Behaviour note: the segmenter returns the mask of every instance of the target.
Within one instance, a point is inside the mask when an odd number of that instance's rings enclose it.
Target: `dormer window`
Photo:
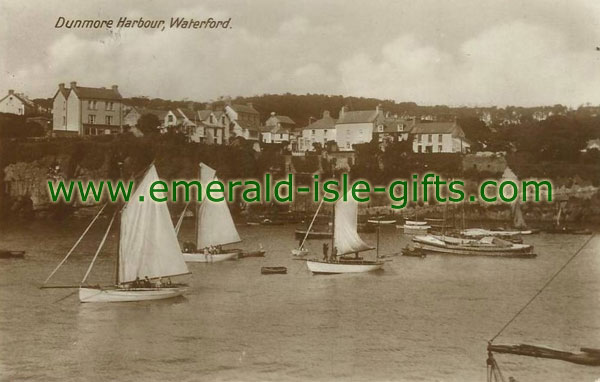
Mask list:
[[[384,126],[383,125],[379,125],[378,127],[378,131],[381,132],[385,131],[384,130]]]
[[[105,105],[105,109],[108,111],[112,111],[114,107],[114,105],[112,101],[110,102],[106,102]]]

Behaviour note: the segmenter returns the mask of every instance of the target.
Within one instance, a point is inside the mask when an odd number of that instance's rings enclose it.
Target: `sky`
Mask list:
[[[527,106],[560,104],[576,107],[585,103],[600,104],[600,24],[600,0],[503,0],[408,1],[376,0],[366,1],[268,0],[144,1],[0,0],[0,95],[12,88],[33,98],[53,97],[59,83],[75,81],[81,86],[106,87],[117,84],[124,97],[144,96],[178,100],[210,101],[222,96],[250,96],[268,93],[311,93],[382,98],[428,105],[443,104],[455,106]],[[231,19],[230,28],[218,30],[181,30],[168,28],[164,31],[114,28],[95,30],[54,28],[58,17],[69,19],[118,19],[124,17],[171,21],[171,17]]]

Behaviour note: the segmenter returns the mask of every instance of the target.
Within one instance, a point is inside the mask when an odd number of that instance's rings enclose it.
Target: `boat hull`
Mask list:
[[[238,259],[240,251],[234,251],[230,252],[220,253],[215,254],[193,253],[183,253],[183,255],[185,262],[189,262],[210,263],[219,262]]]
[[[353,273],[364,273],[378,270],[382,268],[385,262],[377,261],[352,261],[332,262],[328,262],[316,260],[307,260],[306,263],[309,270],[316,274],[330,274]]]
[[[496,257],[519,258],[532,258],[537,256],[532,252],[533,248],[529,245],[515,244],[511,247],[506,248],[490,247],[470,247],[466,244],[469,239],[464,239],[465,245],[447,243],[441,240],[424,236],[418,236],[413,239],[415,248],[430,254],[457,255],[462,256],[481,256]]]
[[[121,302],[127,302],[146,301],[167,299],[180,296],[185,292],[185,288],[181,287],[153,288],[134,288],[130,289],[120,288],[107,289],[84,287],[79,288],[79,300],[83,303],[98,303]]]
[[[310,253],[309,252],[308,250],[296,249],[292,249],[291,252],[293,256],[301,257],[304,256],[305,256]]]
[[[413,235],[420,235],[427,234],[430,227],[431,226],[425,225],[404,225],[402,226],[404,234]]]

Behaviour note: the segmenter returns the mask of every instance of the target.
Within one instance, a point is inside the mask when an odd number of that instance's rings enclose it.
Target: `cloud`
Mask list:
[[[562,34],[546,26],[532,25],[518,21],[489,28],[479,35],[462,43],[456,53],[452,54],[419,40],[415,35],[404,35],[383,46],[380,54],[375,57],[359,54],[340,64],[341,79],[349,94],[385,97],[399,100],[413,100],[419,102],[457,105],[463,103],[496,105],[527,105],[565,103],[579,104],[590,101],[600,102],[600,95],[597,90],[600,85],[600,54],[592,49],[581,51],[571,49],[568,39]]]

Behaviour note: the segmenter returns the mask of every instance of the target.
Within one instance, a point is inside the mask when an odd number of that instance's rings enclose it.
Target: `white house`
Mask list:
[[[4,113],[8,113],[20,115],[30,115],[35,113],[36,108],[33,102],[23,95],[14,92],[14,90],[10,89],[7,95],[0,100],[0,112]]]
[[[222,110],[211,110],[207,109],[198,111],[199,119],[204,127],[205,135],[205,143],[212,144],[222,144],[229,141],[229,125],[230,121],[226,113]]]
[[[302,136],[298,141],[298,151],[312,151],[315,144],[320,144],[324,149],[328,141],[336,141],[336,119],[331,117],[329,111],[325,110],[321,119],[317,120],[314,122],[303,128]]]
[[[225,105],[225,112],[230,122],[230,136],[241,137],[247,140],[260,141],[260,113],[255,109],[251,103],[244,105],[237,104]]]
[[[345,106],[341,108],[339,117],[335,125],[335,137],[339,150],[344,151],[348,151],[353,150],[353,145],[358,144],[371,142],[373,135],[378,125],[383,124],[384,118],[384,113],[379,105],[375,110],[359,111],[348,111]]]
[[[466,140],[464,132],[461,127],[454,122],[434,122],[430,123],[418,123],[410,130],[413,137],[413,151],[417,153],[467,153],[470,149],[470,143]]]

